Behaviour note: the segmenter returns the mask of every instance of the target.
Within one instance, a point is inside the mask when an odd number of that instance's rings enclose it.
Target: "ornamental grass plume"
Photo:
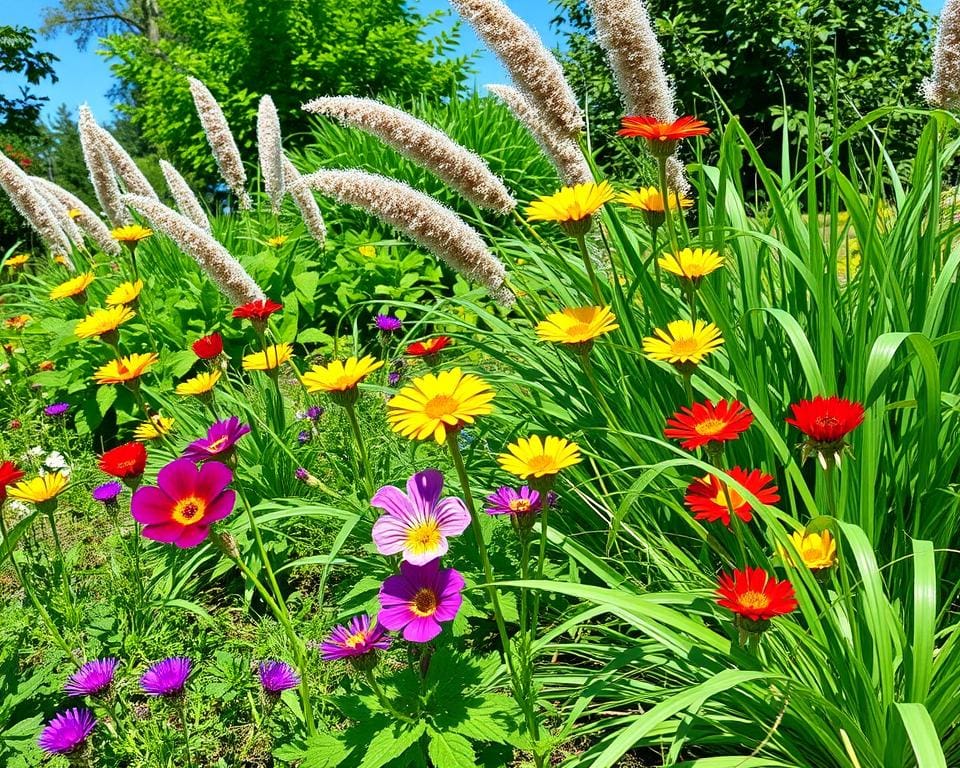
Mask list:
[[[326,240],[326,226],[320,209],[310,189],[300,183],[303,177],[288,158],[284,156],[282,160],[285,188],[292,198],[300,213],[308,232],[317,243],[323,246]]]
[[[278,214],[284,195],[284,186],[283,153],[281,139],[281,130],[277,110],[270,95],[264,95],[259,102],[257,125],[257,138],[259,161],[265,190],[272,203],[273,212]]]
[[[73,264],[69,257],[72,250],[71,244],[43,196],[38,192],[31,182],[31,178],[14,162],[0,152],[0,185],[6,192],[14,207],[40,236],[47,248],[54,253],[64,257],[67,268],[73,271]]]
[[[159,164],[169,191],[180,214],[189,220],[198,227],[208,233],[212,232],[210,224],[202,206],[183,176],[168,162],[160,159]]]
[[[82,250],[86,250],[86,245],[82,231],[74,220],[68,213],[68,209],[60,203],[59,199],[53,195],[48,188],[36,182],[38,177],[28,176],[35,190],[45,202],[50,212],[70,242],[76,247]]]
[[[96,124],[94,132],[99,141],[99,148],[112,167],[115,175],[123,183],[123,187],[128,193],[146,196],[159,201],[159,196],[133,159],[108,130]]]
[[[341,203],[353,205],[364,209],[401,231],[431,251],[464,276],[483,285],[499,303],[510,306],[515,298],[507,286],[505,266],[490,251],[478,233],[450,209],[428,196],[399,181],[354,169],[346,170],[321,170],[302,177],[301,183],[336,199]]]
[[[487,90],[501,100],[510,110],[518,121],[526,127],[546,156],[556,168],[565,185],[570,186],[594,181],[593,174],[578,144],[570,136],[556,130],[538,111],[518,89],[506,85],[492,84],[486,86]]]
[[[569,136],[576,135],[584,128],[584,120],[575,95],[565,78],[560,64],[543,44],[538,35],[500,0],[451,0],[452,4],[464,19],[471,24],[479,37],[501,60],[516,85],[529,101],[548,121]]]
[[[98,201],[106,217],[114,228],[130,223],[131,219],[121,200],[121,193],[112,168],[99,141],[98,126],[88,106],[84,104],[79,107],[78,129],[85,163]]]
[[[123,195],[123,201],[150,221],[151,225],[168,236],[182,250],[193,258],[207,275],[235,306],[266,298],[263,291],[235,258],[208,233],[189,220],[160,203],[145,197],[133,195]]]
[[[251,210],[251,199],[246,190],[247,177],[239,151],[221,107],[205,84],[195,78],[189,77],[189,85],[199,118],[222,177],[237,197],[241,210]]]
[[[121,246],[111,235],[110,230],[95,212],[79,198],[56,184],[42,177],[30,177],[35,186],[46,190],[68,211],[76,211],[76,215],[71,219],[106,253],[113,256],[119,256],[121,252]]]
[[[933,69],[932,76],[924,80],[921,86],[921,90],[927,103],[934,107],[952,109],[960,105],[960,0],[946,0],[940,15],[938,31],[933,57]]]
[[[401,110],[391,107],[376,100],[346,96],[318,98],[303,105],[305,111],[331,117],[344,124],[374,135],[457,190],[463,197],[480,207],[506,213],[516,207],[516,202],[501,180],[493,174],[486,162],[479,156],[451,139],[447,134]]]

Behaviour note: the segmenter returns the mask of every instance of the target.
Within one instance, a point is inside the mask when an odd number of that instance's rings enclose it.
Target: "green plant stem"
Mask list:
[[[664,213],[666,226],[671,247],[674,254],[678,252],[679,248],[673,221],[673,217],[670,203],[666,169],[667,161],[666,157],[657,157],[659,187],[664,206]]]
[[[366,679],[380,702],[381,706],[395,718],[400,721],[408,723],[414,722],[412,718],[398,711],[393,705],[385,694],[375,677],[373,670],[366,670],[365,675]]]
[[[368,500],[372,497],[374,492],[374,485],[370,466],[360,425],[356,413],[354,403],[346,403],[345,408],[353,434],[364,481]]]
[[[582,233],[574,236],[587,273],[591,283],[595,299],[599,305],[604,306],[604,301],[602,293],[593,265],[592,261],[586,247],[585,237]]]
[[[188,768],[192,768],[193,762],[190,744],[190,731],[186,711],[186,701],[185,695],[180,698],[178,709],[184,734],[184,741],[187,764]]]
[[[694,403],[694,394],[692,386],[692,374],[688,373],[681,374],[683,380],[686,397],[691,407]]]
[[[251,531],[253,534],[257,549],[275,599],[289,619],[289,611],[286,605],[264,544],[262,536],[253,511],[244,493],[238,492],[245,510]]]
[[[74,597],[67,573],[66,563],[54,514],[56,509],[56,506],[44,510],[44,513],[49,523],[54,543],[54,547],[57,559],[57,567],[62,587],[63,595],[66,601],[71,623],[76,619],[76,613]]]
[[[617,418],[604,397],[601,389],[595,375],[590,357],[590,348],[586,346],[581,346],[578,356],[587,381],[590,388],[610,426],[618,430],[622,429]]]
[[[827,503],[828,513],[832,516],[838,519],[834,475],[834,464],[828,462],[823,474]]]
[[[692,281],[688,280],[684,280],[685,288],[684,288],[687,298],[690,314],[691,323],[695,326],[697,321],[697,312],[696,289],[693,285]]]

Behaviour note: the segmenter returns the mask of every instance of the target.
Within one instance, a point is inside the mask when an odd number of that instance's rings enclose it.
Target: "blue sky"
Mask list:
[[[96,51],[96,43],[91,43],[87,50],[79,51],[69,36],[61,35],[53,38],[40,40],[40,49],[52,52],[60,58],[55,67],[59,80],[56,84],[44,83],[33,91],[50,99],[45,110],[45,115],[51,115],[60,103],[65,103],[73,110],[84,101],[89,103],[95,115],[103,123],[111,120],[111,105],[107,95],[112,83],[108,63]],[[553,47],[561,42],[549,23],[555,14],[553,6],[546,0],[506,0],[512,8],[537,30],[548,46]],[[498,61],[494,57],[482,50],[482,46],[468,25],[461,25],[461,51],[465,53],[482,52],[475,64],[476,70],[475,83],[479,86],[489,83],[506,82],[506,76]],[[4,7],[0,23],[38,28],[41,24],[43,7],[51,4],[54,0],[0,0]],[[412,0],[423,13],[449,9],[447,0]],[[0,73],[0,92],[15,93],[22,81],[6,73]],[[924,0],[924,6],[938,13],[944,0]],[[452,16],[445,23],[452,23]]]

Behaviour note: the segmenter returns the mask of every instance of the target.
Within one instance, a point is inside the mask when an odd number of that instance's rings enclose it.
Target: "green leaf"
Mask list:
[[[422,736],[427,727],[425,722],[420,721],[416,723],[396,723],[389,727],[382,730],[375,735],[366,748],[366,753],[358,768],[380,768],[400,756]]]
[[[458,733],[444,733],[430,728],[430,741],[428,747],[428,755],[436,768],[474,768],[476,764],[476,755],[468,740]]]
[[[36,509],[15,524],[13,527],[7,530],[7,536],[0,541],[0,564],[4,563],[12,554],[18,542],[31,526],[37,514]]]
[[[917,768],[947,768],[947,764],[938,734],[928,711],[923,705],[915,703],[896,703],[895,708],[902,721],[917,761]]]

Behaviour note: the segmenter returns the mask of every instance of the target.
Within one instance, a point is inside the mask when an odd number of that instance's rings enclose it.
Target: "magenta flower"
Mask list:
[[[66,414],[70,410],[70,405],[65,402],[58,402],[45,407],[44,412],[45,415],[52,418],[57,418]]]
[[[119,481],[114,480],[102,484],[94,488],[91,494],[93,499],[107,505],[115,505],[118,497],[122,493],[123,487]]]
[[[281,661],[262,661],[258,669],[260,682],[265,692],[274,695],[278,695],[283,691],[297,687],[301,682],[299,677],[289,665]]]
[[[362,656],[377,650],[386,650],[391,645],[391,640],[385,633],[385,629],[378,621],[374,621],[372,625],[369,617],[365,613],[351,619],[346,626],[342,625],[336,626],[328,637],[320,646],[323,661],[330,661]]]
[[[407,562],[400,562],[400,573],[388,578],[383,582],[379,595],[381,610],[378,620],[389,631],[403,631],[403,638],[412,642],[428,642],[441,632],[440,622],[453,621],[462,603],[461,592],[466,582],[456,569],[440,569],[440,560],[436,559],[422,566],[417,566]]]
[[[385,555],[402,553],[404,560],[415,565],[422,565],[443,555],[449,550],[447,537],[461,534],[470,525],[470,516],[463,501],[455,496],[440,500],[443,484],[443,476],[437,469],[429,469],[412,475],[408,480],[406,495],[396,486],[385,486],[379,489],[371,500],[371,504],[386,511],[374,524],[372,534],[378,552]]]
[[[505,486],[499,488],[496,492],[488,496],[486,500],[488,505],[484,510],[491,515],[513,515],[535,513],[540,510],[541,504],[540,495],[537,491],[525,486],[518,490]]]
[[[149,696],[166,697],[172,697],[180,695],[183,691],[191,670],[191,659],[183,657],[172,657],[153,664],[142,676],[140,680],[141,687]]]
[[[375,318],[375,325],[381,332],[388,333],[395,333],[401,330],[402,326],[402,321],[397,317],[385,314],[378,314]]]
[[[75,696],[101,696],[111,687],[114,677],[116,668],[120,662],[115,658],[108,658],[86,662],[79,670],[69,677],[64,689],[66,693]]]
[[[38,739],[38,745],[41,750],[50,754],[68,754],[79,748],[92,732],[97,722],[92,712],[87,709],[74,708],[56,715],[53,719],[43,730]]]
[[[197,440],[189,444],[184,451],[183,458],[187,458],[195,462],[201,462],[213,459],[223,461],[232,453],[239,438],[251,431],[249,425],[242,424],[237,416],[232,416],[228,419],[219,421],[210,426],[206,437]]]

